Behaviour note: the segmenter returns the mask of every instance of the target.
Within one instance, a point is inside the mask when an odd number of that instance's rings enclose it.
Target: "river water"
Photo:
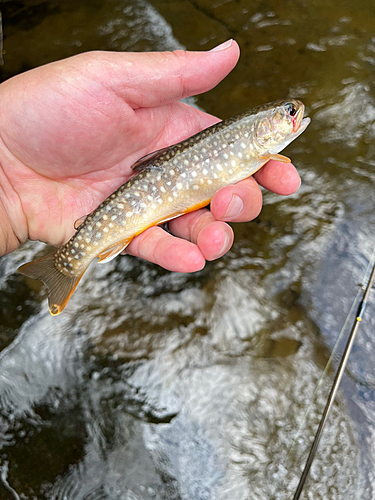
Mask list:
[[[234,225],[235,243],[229,254],[191,275],[172,273],[131,257],[120,257],[104,266],[93,266],[64,313],[57,317],[49,316],[44,290],[38,284],[15,274],[15,269],[45,247],[40,243],[30,242],[0,262],[0,499],[50,500],[291,500],[334,375],[331,369],[323,379],[314,398],[314,392],[358,290],[375,245],[375,124],[375,5],[373,0],[352,1],[310,0],[119,0],[13,1],[3,0],[4,64],[0,69],[1,80],[47,62],[92,49],[134,51],[186,49],[205,50],[232,37],[239,42],[242,54],[236,69],[214,90],[195,99],[197,105],[222,119],[261,103],[288,96],[303,99],[312,122],[307,131],[285,151],[301,173],[302,185],[298,193],[285,199],[265,191],[263,211],[254,222]],[[375,340],[375,299],[373,294],[302,499],[371,500],[375,497]],[[341,341],[333,365],[342,350]]]

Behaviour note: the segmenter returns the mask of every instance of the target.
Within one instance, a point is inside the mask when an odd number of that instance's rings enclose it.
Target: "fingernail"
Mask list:
[[[211,259],[215,259],[220,257],[226,253],[230,248],[231,244],[231,239],[227,232],[225,230],[225,237],[224,242],[221,248],[221,250]]]
[[[228,48],[232,45],[233,41],[233,39],[231,39],[217,46],[210,50],[211,51],[219,51],[224,50]]]
[[[227,210],[224,216],[224,218],[232,218],[238,216],[241,212],[243,208],[243,202],[241,198],[237,195],[233,195],[231,201],[228,206]]]

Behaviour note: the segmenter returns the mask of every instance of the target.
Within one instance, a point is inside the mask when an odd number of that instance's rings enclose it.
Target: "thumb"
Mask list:
[[[107,52],[104,59],[111,65],[111,78],[108,78],[108,72],[104,71],[102,84],[112,89],[131,106],[135,109],[142,107],[153,107],[167,104],[180,99],[205,92],[216,86],[235,66],[239,57],[239,47],[235,41],[230,40],[208,52],[192,52],[179,50],[172,52],[126,53]]]

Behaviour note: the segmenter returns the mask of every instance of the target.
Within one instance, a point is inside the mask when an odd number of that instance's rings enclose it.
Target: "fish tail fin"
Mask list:
[[[83,272],[80,277],[66,275],[58,270],[55,266],[54,253],[51,253],[34,261],[24,264],[17,269],[17,272],[28,277],[42,281],[46,285],[48,292],[49,312],[54,316],[59,314],[64,309],[77,286],[83,274]]]

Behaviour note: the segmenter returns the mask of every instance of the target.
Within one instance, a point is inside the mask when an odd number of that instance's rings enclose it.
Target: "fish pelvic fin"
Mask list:
[[[109,247],[104,250],[98,255],[99,259],[98,263],[106,263],[112,260],[128,246],[132,239],[132,238],[124,240],[123,240]]]
[[[64,309],[77,286],[83,274],[83,272],[80,277],[66,275],[55,267],[54,253],[51,253],[34,261],[24,264],[17,269],[17,272],[32,279],[37,279],[41,281],[46,285],[48,292],[49,312],[54,316],[59,314]]]

